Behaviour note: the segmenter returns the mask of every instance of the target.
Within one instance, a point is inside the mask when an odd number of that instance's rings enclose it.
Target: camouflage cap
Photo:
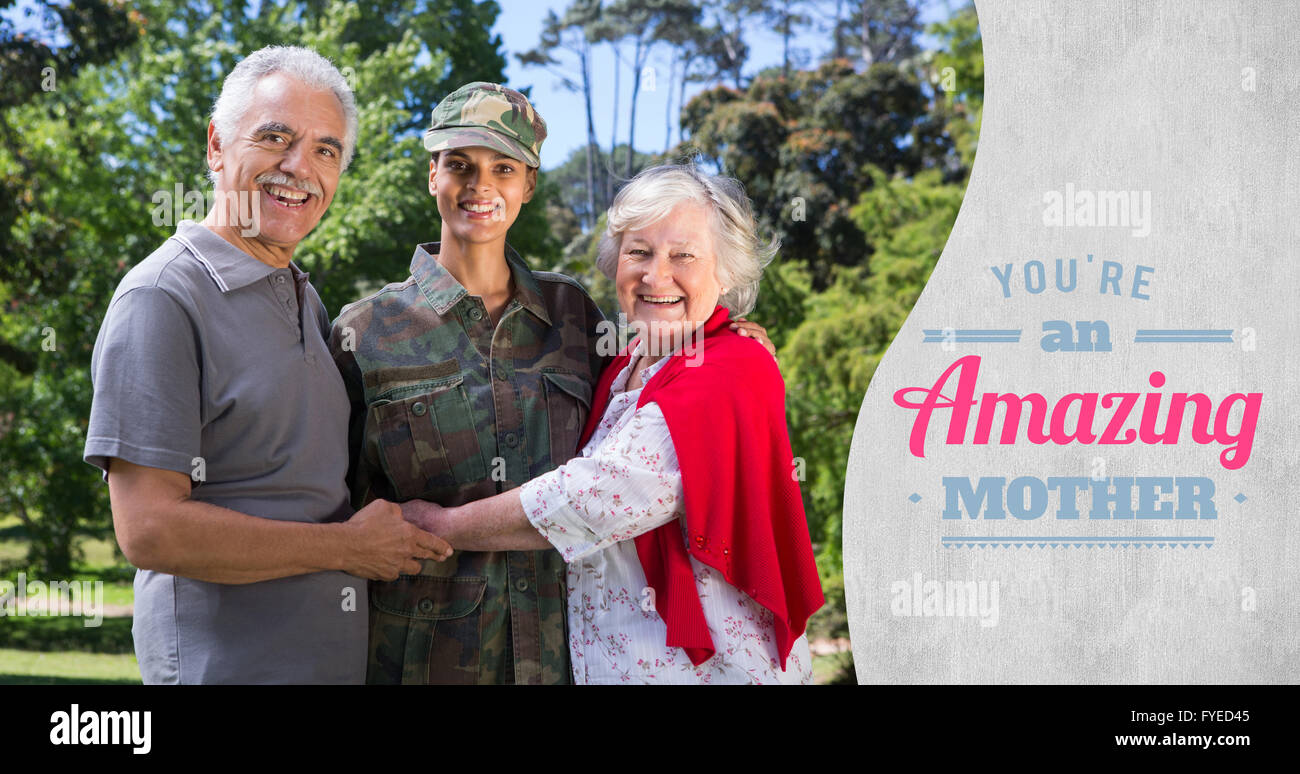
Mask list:
[[[440,102],[431,113],[432,126],[424,133],[424,147],[431,152],[471,146],[486,146],[535,168],[540,166],[540,148],[546,136],[546,124],[523,94],[498,84],[483,82],[474,82],[459,88]]]

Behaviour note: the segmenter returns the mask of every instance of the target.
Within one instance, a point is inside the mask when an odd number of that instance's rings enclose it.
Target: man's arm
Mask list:
[[[137,465],[119,458],[112,458],[108,474],[113,521],[118,542],[128,560],[137,567],[214,583],[243,584],[321,571],[338,570],[369,579],[394,580],[401,574],[419,574],[421,559],[446,560],[452,549],[444,540],[404,521],[398,505],[377,499],[346,522],[322,524],[291,522],[260,518],[190,499],[190,479],[185,474]]]

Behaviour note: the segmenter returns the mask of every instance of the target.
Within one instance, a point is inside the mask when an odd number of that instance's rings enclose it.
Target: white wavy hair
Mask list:
[[[774,236],[767,242],[760,237],[750,201],[739,182],[733,178],[703,174],[693,165],[663,165],[642,170],[621,189],[607,213],[607,227],[598,247],[597,267],[611,280],[615,278],[623,235],[628,231],[645,228],[665,218],[680,203],[690,201],[705,206],[709,212],[710,229],[716,261],[715,275],[721,286],[727,290],[718,301],[735,316],[747,315],[754,307],[763,270],[779,250],[779,239]]]
[[[293,46],[268,46],[254,52],[238,63],[225,79],[219,96],[213,106],[211,118],[217,135],[224,142],[237,135],[239,125],[251,102],[255,86],[260,79],[276,72],[283,72],[294,77],[314,89],[331,91],[339,101],[344,113],[346,125],[341,171],[346,171],[353,157],[358,129],[358,114],[353,93],[344,77],[330,61],[311,49]],[[215,173],[209,171],[209,176],[215,184]]]

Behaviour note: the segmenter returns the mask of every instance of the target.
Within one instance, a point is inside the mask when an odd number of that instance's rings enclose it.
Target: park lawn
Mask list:
[[[133,605],[133,589],[132,578],[135,570],[120,556],[113,537],[105,538],[81,538],[77,544],[84,554],[78,570],[67,578],[48,578],[27,573],[26,581],[56,582],[69,580],[76,581],[103,581],[103,601],[105,605],[120,607]],[[0,565],[20,563],[27,557],[28,541],[22,523],[15,515],[0,516]],[[0,575],[0,579],[16,583],[18,579],[15,571]]]
[[[103,588],[103,600],[104,605],[121,606],[133,605],[133,584],[129,582],[105,582]],[[93,580],[91,576],[77,576],[77,580]]]
[[[138,664],[130,648],[130,619],[110,620],[103,627],[86,631],[73,619],[29,619],[5,621],[13,628],[0,633],[0,645],[22,644],[34,649],[0,648],[0,684],[51,684],[140,683]],[[101,580],[107,576],[103,586],[103,604],[121,608],[133,604],[133,585],[129,578],[132,568],[125,564],[110,539],[83,539],[80,544],[84,554],[83,570],[66,580]],[[0,520],[0,565],[9,560],[20,560],[26,557],[27,541],[20,521],[15,516],[2,516]],[[840,677],[849,653],[813,657],[814,682],[823,684]],[[113,650],[117,653],[89,652],[85,650]],[[29,577],[28,580],[64,580]],[[5,579],[16,581],[16,575]]]
[[[0,684],[141,684],[138,665],[134,654],[106,654],[75,652],[44,652],[9,649],[0,649]]]
[[[814,683],[819,685],[828,684],[839,679],[844,679],[843,670],[852,664],[852,654],[850,650],[845,652],[813,656],[813,671]]]
[[[141,684],[138,665],[134,654],[96,654],[73,652],[46,653],[0,648],[0,684],[96,684],[100,683]],[[815,656],[813,666],[816,683],[823,683],[832,678],[838,670],[840,655]]]
[[[15,515],[0,515],[0,565],[10,562],[24,559],[27,555],[27,542],[21,522]]]
[[[133,583],[129,581],[108,581],[93,573],[83,573],[74,573],[69,580],[76,582],[98,581],[102,583],[102,605],[119,607],[133,605]],[[52,590],[47,589],[45,593],[47,598],[54,596]],[[45,580],[40,578],[34,578],[29,576],[27,580]],[[9,580],[13,581],[17,579],[11,576]],[[60,600],[65,595],[59,594]]]
[[[119,608],[133,605],[133,586],[132,582],[112,581],[103,581],[93,574],[76,573],[69,580],[73,582],[96,581],[101,582],[102,598],[97,601],[104,605]],[[82,597],[80,592],[75,591],[70,593],[61,588],[56,594],[54,590],[47,586],[41,589],[41,596],[51,610],[60,607],[67,608],[75,600],[81,598],[89,601],[89,597]],[[0,580],[6,580],[17,585],[18,577],[16,573],[5,576],[0,576]],[[25,580],[29,583],[36,581],[48,581],[48,579],[26,575]],[[95,589],[91,587],[91,594]],[[15,596],[19,595],[16,591]]]
[[[83,538],[79,544],[84,553],[84,564],[91,568],[105,568],[114,567],[124,564],[125,560],[119,553],[115,538],[110,537],[101,539]]]
[[[73,652],[46,653],[0,648],[0,685],[11,684],[141,684],[138,664],[133,654],[96,654]],[[816,683],[823,683],[832,678],[838,669],[840,655],[815,656],[813,666]]]

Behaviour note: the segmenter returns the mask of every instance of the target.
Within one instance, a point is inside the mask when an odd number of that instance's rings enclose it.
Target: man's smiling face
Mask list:
[[[233,138],[217,138],[213,129],[209,130],[208,161],[217,178],[217,194],[250,194],[251,213],[244,204],[235,224],[246,227],[243,233],[268,248],[290,251],[313,230],[333,199],[341,173],[346,122],[342,106],[331,91],[315,89],[287,74],[276,72],[260,79]],[[251,214],[253,221],[251,230],[245,222]]]

